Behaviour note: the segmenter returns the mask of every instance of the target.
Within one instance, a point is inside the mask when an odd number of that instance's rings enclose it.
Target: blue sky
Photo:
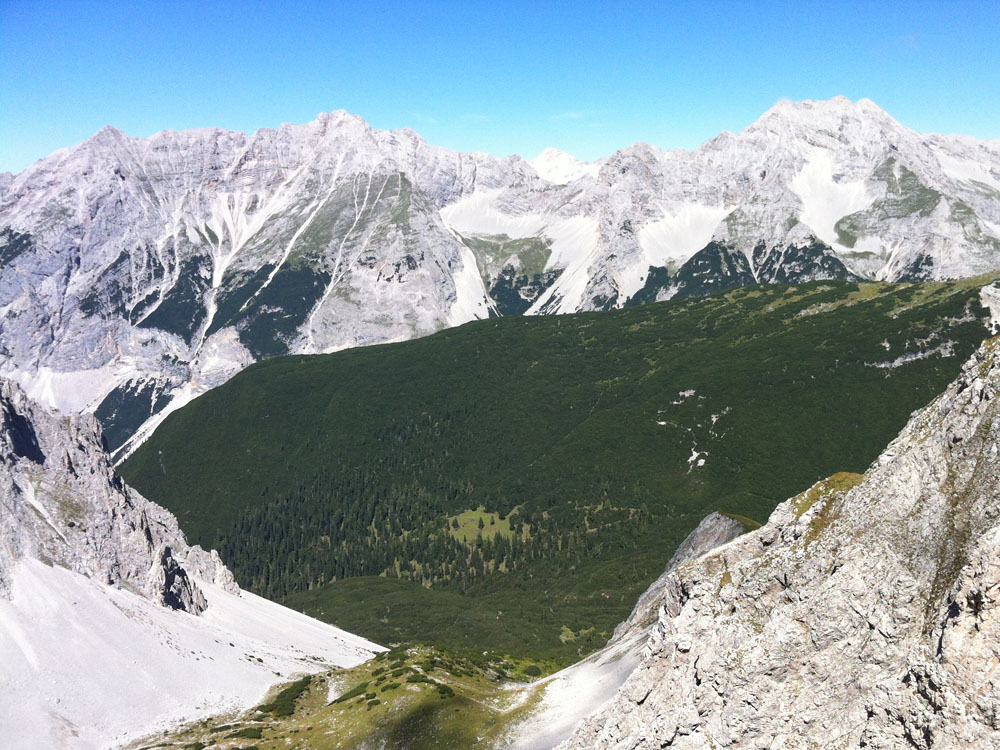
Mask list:
[[[556,146],[585,159],[599,158],[635,141],[691,149],[724,129],[741,131],[780,98],[869,97],[906,125],[919,130],[1000,138],[1000,2],[638,2],[377,2],[59,2],[0,0],[0,170],[18,171],[51,151],[80,141],[109,123],[136,137],[163,129],[214,126],[247,131],[312,120],[318,112],[345,108],[380,128],[413,127],[430,142],[460,150],[533,156],[547,146]]]

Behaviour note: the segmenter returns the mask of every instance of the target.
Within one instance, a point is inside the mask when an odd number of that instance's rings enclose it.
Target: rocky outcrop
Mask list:
[[[100,583],[134,592],[164,606],[198,615],[207,603],[194,578],[237,592],[239,587],[216,553],[189,546],[172,515],[125,485],[115,473],[102,446],[98,422],[91,416],[68,417],[55,415],[33,403],[15,383],[0,379],[0,597],[10,596],[11,572],[19,559],[33,558],[80,573]]]
[[[576,724],[593,713],[597,712],[609,701],[639,662],[643,647],[654,625],[667,593],[666,584],[675,568],[732,540],[745,531],[742,523],[717,513],[710,513],[686,538],[669,561],[664,574],[653,583],[642,596],[628,619],[618,626],[605,647],[581,661],[546,678],[539,685],[527,689],[534,691],[535,709],[508,731],[506,739],[499,746],[509,750],[548,750],[571,735]]]
[[[345,112],[323,114],[310,124],[244,134],[213,129],[160,133],[148,139],[131,138],[111,127],[39,162],[15,177],[0,198],[0,316],[5,334],[0,350],[0,374],[14,377],[36,398],[68,412],[95,411],[108,427],[110,447],[117,448],[154,415],[222,382],[254,361],[282,354],[315,352],[409,338],[491,314],[472,252],[450,232],[439,215],[440,206],[473,190],[502,188],[517,180],[541,181],[523,161],[461,154],[427,145],[413,131],[378,131]]]
[[[778,507],[765,526],[674,570],[666,579],[664,603],[640,663],[613,700],[560,747],[569,748],[990,748],[1000,746],[1000,433],[1000,338],[985,343],[946,392],[917,414],[865,475],[837,474]]]
[[[259,705],[274,684],[307,673],[359,664],[382,647],[239,589],[216,553],[189,546],[171,514],[140,496],[114,476],[95,418],[58,416],[30,401],[16,384],[0,379],[0,725],[4,750],[48,748],[106,750],[167,727]]]
[[[704,518],[679,546],[669,561],[664,572],[641,596],[629,617],[615,628],[612,641],[626,637],[630,634],[648,628],[655,623],[668,590],[668,583],[673,572],[678,566],[695,559],[731,541],[744,533],[744,525],[733,518],[714,512]]]

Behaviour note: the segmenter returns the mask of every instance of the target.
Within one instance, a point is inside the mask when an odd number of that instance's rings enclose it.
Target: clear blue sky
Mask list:
[[[432,143],[456,149],[533,156],[550,144],[591,160],[639,140],[663,147],[694,147],[724,129],[740,131],[780,98],[870,97],[907,126],[920,130],[1000,138],[1000,1],[711,2],[525,2],[483,1],[210,2],[60,2],[0,0],[0,170],[18,171],[51,151],[80,141],[109,123],[136,137],[163,129],[214,126],[245,130],[311,121],[318,112],[344,108],[383,128],[413,127]]]

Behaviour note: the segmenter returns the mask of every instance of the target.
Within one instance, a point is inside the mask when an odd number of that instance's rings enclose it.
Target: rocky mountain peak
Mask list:
[[[112,125],[108,124],[101,128],[88,140],[97,143],[111,143],[120,142],[129,138],[126,134]]]
[[[903,127],[883,109],[870,99],[864,98],[853,101],[841,94],[826,100],[806,100],[796,101],[788,99],[780,99],[758,119],[757,123],[768,121],[784,121],[806,127],[815,127],[819,123],[828,123],[832,121],[846,122],[852,120],[860,120],[877,121],[897,127]]]
[[[543,179],[555,184],[566,184],[587,175],[596,176],[599,169],[599,163],[585,163],[568,153],[559,149],[549,147],[528,162]]]

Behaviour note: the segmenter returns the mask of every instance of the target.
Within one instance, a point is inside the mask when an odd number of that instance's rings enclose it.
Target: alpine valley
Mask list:
[[[981,293],[984,278],[956,282],[886,283],[826,282],[751,287],[614,311],[477,321],[416,340],[320,355],[281,357],[258,363],[174,413],[119,469],[126,481],[173,512],[196,544],[217,549],[243,586],[381,643],[421,643],[442,646],[471,658],[487,650],[563,667],[602,646],[689,533],[712,511],[728,513],[753,529],[785,498],[838,471],[862,472],[917,409],[950,383],[985,336],[993,290]]]
[[[110,127],[16,175],[0,175],[0,746],[18,748],[223,750],[488,748],[516,750],[607,748],[990,748],[1000,746],[997,591],[1000,587],[1000,142],[912,132],[869,101],[781,101],[740,134],[723,133],[692,152],[636,144],[591,164],[551,149],[531,160],[459,153],[426,144],[413,130],[379,131],[344,111],[254,134],[207,129],[132,138]]]
[[[766,524],[745,534],[746,524],[713,512],[698,524],[602,649],[571,666],[539,680],[539,667],[521,660],[458,657],[433,646],[399,646],[354,668],[329,671],[291,683],[275,700],[250,712],[229,713],[158,734],[130,747],[237,748],[248,737],[260,748],[508,748],[512,750],[615,748],[919,748],[992,748],[1000,741],[997,723],[997,569],[998,337],[980,344],[941,394],[915,413],[865,473],[836,472],[777,506]],[[997,308],[997,290],[987,286],[982,293],[988,307]],[[809,432],[809,448],[818,447],[816,430]]]
[[[819,279],[902,281],[955,279],[1000,268],[1000,146],[995,142],[917,133],[904,127],[870,101],[780,102],[739,135],[724,132],[692,153],[637,144],[587,165],[552,150],[533,160],[458,153],[428,145],[413,130],[379,131],[344,111],[321,115],[312,123],[247,134],[213,129],[172,132],[137,140],[109,127],[76,146],[55,153],[19,174],[0,177],[0,372],[21,383],[31,396],[67,412],[95,411],[109,446],[123,456],[148,435],[165,415],[259,359],[287,353],[315,353],[420,336],[438,329],[493,315],[561,313],[606,309],[757,283],[794,283]]]

